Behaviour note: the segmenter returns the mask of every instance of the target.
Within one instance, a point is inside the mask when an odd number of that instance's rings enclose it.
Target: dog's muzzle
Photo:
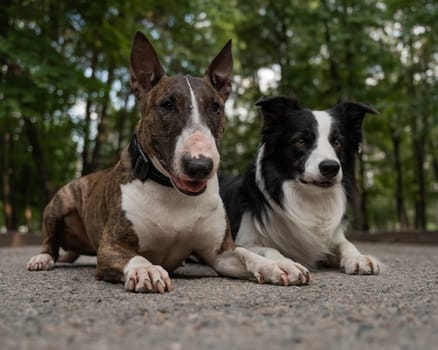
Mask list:
[[[312,180],[301,177],[299,180],[302,183],[307,185],[310,184],[319,187],[324,188],[328,188],[333,186],[339,182],[339,179],[336,178],[339,173],[341,168],[339,162],[332,160],[327,159],[320,162],[318,166],[320,175],[316,177],[317,178]]]
[[[214,164],[212,159],[203,155],[199,155],[195,158],[188,153],[184,153],[181,159],[181,163],[182,175],[179,177],[173,176],[172,180],[175,186],[183,193],[189,195],[198,195],[204,192],[207,186],[207,182],[214,172]]]

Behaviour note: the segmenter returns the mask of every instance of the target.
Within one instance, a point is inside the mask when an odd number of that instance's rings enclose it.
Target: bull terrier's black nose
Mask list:
[[[335,177],[338,173],[340,169],[340,165],[337,161],[331,160],[323,160],[319,165],[319,169],[321,174],[326,177],[329,178]]]
[[[200,155],[197,157],[193,157],[189,154],[184,154],[182,158],[182,166],[184,173],[188,176],[193,180],[204,180],[209,176],[213,169],[213,159]]]

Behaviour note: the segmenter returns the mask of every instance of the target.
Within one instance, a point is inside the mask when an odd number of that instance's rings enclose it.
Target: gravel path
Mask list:
[[[330,270],[315,272],[311,285],[303,287],[279,287],[217,277],[211,270],[197,266],[185,266],[173,280],[175,291],[163,295],[127,293],[120,284],[111,284],[94,279],[94,258],[81,258],[76,264],[60,266],[49,272],[27,272],[24,266],[29,257],[38,252],[38,247],[0,248],[0,349],[168,349],[172,350],[187,349],[334,349],[338,350],[363,349],[437,349],[438,339],[438,247],[361,243],[361,250],[379,257],[387,266],[380,276],[349,276]]]

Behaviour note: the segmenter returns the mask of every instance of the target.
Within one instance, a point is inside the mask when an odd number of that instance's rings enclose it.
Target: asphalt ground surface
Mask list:
[[[59,265],[51,272],[29,272],[25,270],[26,260],[39,251],[39,247],[0,248],[0,349],[171,349],[307,349],[438,349],[438,246],[360,243],[359,248],[364,252],[377,256],[386,265],[380,276],[348,276],[332,269],[314,272],[311,284],[304,287],[259,285],[253,281],[236,280],[218,277],[208,268],[190,265],[178,270],[178,274],[173,276],[174,291],[166,294],[137,294],[126,292],[121,284],[112,284],[94,279],[95,258],[82,257],[73,265]]]

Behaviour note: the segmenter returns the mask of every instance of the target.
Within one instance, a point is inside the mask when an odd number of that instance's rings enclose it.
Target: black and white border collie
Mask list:
[[[380,270],[379,262],[375,258],[361,254],[358,250],[345,236],[345,215],[348,196],[354,188],[355,157],[362,139],[362,123],[366,113],[378,114],[372,106],[361,103],[342,101],[338,102],[334,108],[326,111],[314,111],[301,107],[295,98],[279,96],[261,98],[255,105],[262,107],[263,125],[261,133],[261,145],[258,151],[255,163],[251,165],[243,176],[232,178],[223,178],[221,182],[221,195],[225,204],[236,243],[272,260],[292,259],[309,267],[315,267],[321,264],[339,267],[348,274],[378,274]]]

